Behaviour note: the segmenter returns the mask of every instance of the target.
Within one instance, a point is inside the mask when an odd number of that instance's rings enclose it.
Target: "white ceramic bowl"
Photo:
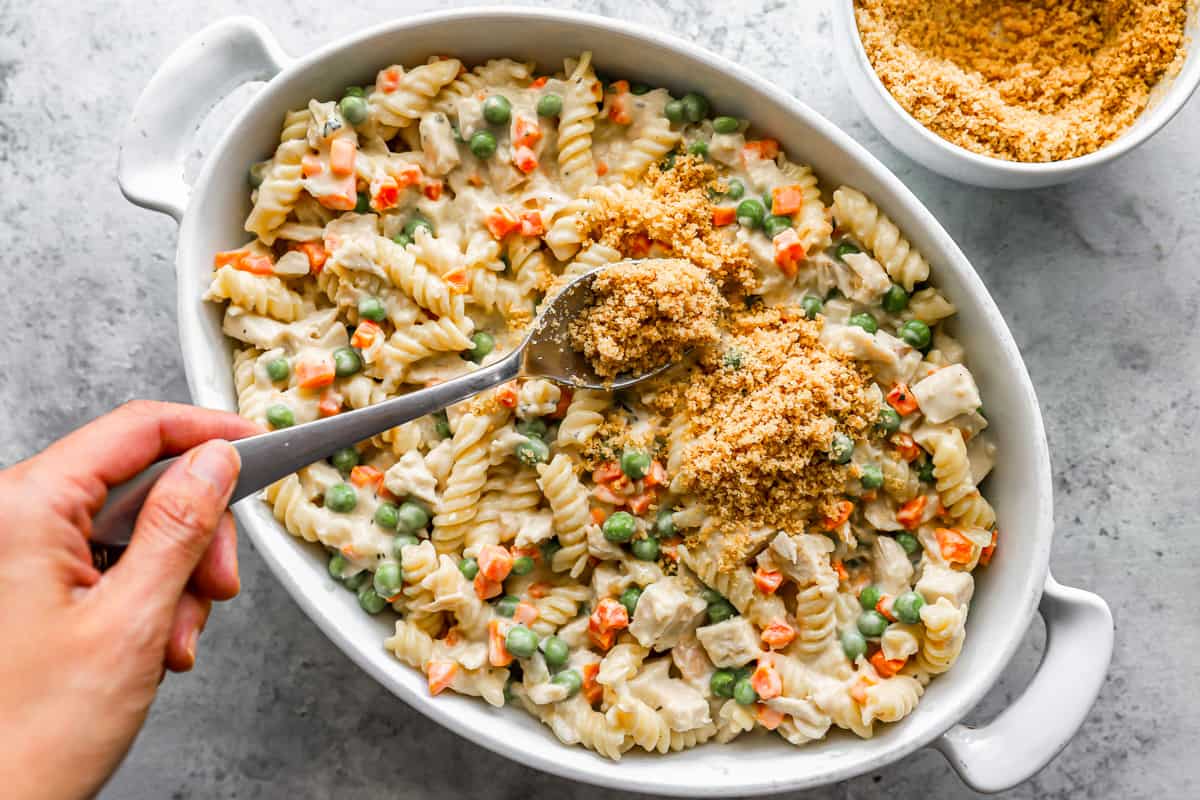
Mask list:
[[[219,22],[185,42],[156,74],[139,101],[121,149],[118,179],[128,199],[166,213],[180,221],[177,267],[180,336],[191,391],[198,405],[235,409],[229,343],[222,337],[219,308],[201,301],[214,252],[244,241],[242,223],[247,211],[246,166],[273,150],[284,110],[304,105],[310,97],[336,97],[345,85],[365,83],[385,64],[422,62],[429,54],[452,53],[470,62],[507,54],[554,67],[565,57],[591,48],[602,71],[681,90],[702,89],[722,111],[746,117],[779,139],[793,158],[815,165],[827,188],[846,182],[872,195],[934,265],[934,278],[961,310],[958,330],[985,397],[1002,456],[988,487],[1003,526],[1002,547],[980,577],[965,649],[955,669],[934,681],[914,714],[868,741],[840,735],[799,750],[774,737],[758,736],[663,757],[630,753],[617,764],[557,741],[548,729],[517,709],[494,709],[473,698],[429,695],[422,675],[396,661],[381,645],[391,623],[362,613],[351,594],[336,588],[326,572],[324,552],[285,533],[263,503],[249,499],[235,509],[242,528],[282,583],[335,645],[411,707],[484,746],[546,771],[604,786],[687,796],[745,795],[816,786],[877,769],[925,746],[937,746],[969,783],[982,789],[1001,789],[1029,777],[1051,759],[1079,727],[1102,683],[1112,649],[1112,623],[1106,604],[1094,595],[1057,585],[1047,573],[1053,523],[1050,461],[1036,398],[1014,341],[982,283],[944,229],[900,182],[853,140],[807,107],[732,63],[662,34],[591,16],[540,10],[478,9],[402,19],[364,31],[295,60],[284,53],[261,23],[242,17]],[[957,723],[991,689],[1021,640],[1039,604],[1050,635],[1045,661],[1024,696],[988,726],[969,729]],[[182,177],[182,161],[199,118],[231,87],[256,78],[270,82],[234,120],[190,188]]]
[[[1087,155],[1061,161],[1044,163],[1021,163],[983,156],[951,143],[924,127],[900,105],[882,83],[871,65],[861,41],[854,14],[854,0],[832,0],[837,56],[857,103],[883,137],[911,158],[938,173],[967,184],[1000,189],[1029,189],[1067,182],[1116,159],[1144,143],[1164,126],[1184,105],[1200,84],[1200,55],[1190,45],[1190,40],[1200,35],[1200,11],[1195,3],[1189,4],[1188,36],[1186,60],[1177,75],[1156,88],[1150,105],[1130,128],[1111,144]]]

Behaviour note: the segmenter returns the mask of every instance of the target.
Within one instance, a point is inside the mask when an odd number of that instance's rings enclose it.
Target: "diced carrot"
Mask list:
[[[616,461],[606,461],[592,471],[592,478],[595,483],[600,484],[606,484],[620,477],[623,473],[619,465]]]
[[[558,420],[564,418],[573,399],[574,390],[569,387],[561,387],[559,399],[554,410],[547,416],[551,419]]]
[[[907,530],[912,530],[916,529],[922,520],[928,498],[924,495],[920,495],[903,504],[896,512],[897,521]]]
[[[517,401],[517,390],[514,382],[509,382],[498,389],[496,395],[497,402],[501,405],[511,409],[516,407]]]
[[[501,582],[490,580],[481,572],[476,575],[473,581],[473,587],[478,598],[485,600],[500,595],[503,590],[503,586]]]
[[[760,657],[757,666],[750,679],[751,684],[761,700],[768,700],[779,696],[783,690],[781,676],[775,668],[772,659],[765,657]]]
[[[631,512],[637,515],[641,515],[645,513],[656,499],[658,495],[652,490],[647,490],[628,499],[628,506]]]
[[[771,191],[772,201],[771,213],[775,215],[784,215],[789,216],[799,211],[803,203],[803,193],[801,185],[789,185],[775,188]]]
[[[467,180],[470,185],[477,188],[484,186],[484,179],[477,173],[473,173],[468,176]]]
[[[214,270],[222,267],[231,265],[236,266],[241,259],[247,255],[246,250],[240,250],[226,251],[216,253],[214,257]]]
[[[442,180],[432,179],[424,184],[422,191],[425,197],[433,201],[437,201],[441,197],[443,190],[443,184]]]
[[[416,164],[403,164],[405,165],[391,171],[391,175],[396,179],[397,183],[400,188],[405,188],[419,184],[423,178],[423,174],[420,166]]]
[[[866,704],[868,697],[865,691],[876,682],[861,674],[858,679],[852,686],[849,691],[850,697],[860,706]]]
[[[889,391],[885,398],[888,404],[898,413],[903,416],[913,413],[919,409],[919,405],[916,399],[912,394],[907,385],[903,382],[897,382]]]
[[[835,512],[829,516],[825,517],[822,524],[825,530],[835,530],[847,521],[853,511],[854,505],[851,501],[844,499],[837,502],[835,506]]]
[[[324,418],[334,416],[340,413],[342,409],[343,399],[342,395],[334,390],[330,387],[325,390],[318,405],[318,413],[319,417]]]
[[[536,607],[531,604],[522,601],[518,603],[514,613],[513,619],[518,623],[524,625],[529,625],[536,621],[539,617],[539,613]]]
[[[785,715],[781,712],[771,708],[767,705],[763,703],[757,703],[755,711],[755,717],[758,723],[768,730],[775,730],[784,720]]]
[[[869,661],[874,667],[879,676],[883,678],[890,678],[896,675],[902,669],[908,658],[895,659],[891,660],[887,659],[882,650],[878,650],[870,656]]]
[[[890,621],[895,622],[896,618],[893,608],[894,598],[888,595],[881,595],[875,606],[875,610],[881,614]]]
[[[744,146],[742,151],[743,161],[749,161],[757,159],[774,159],[779,153],[779,142],[773,139],[757,140],[747,141]]]
[[[429,688],[431,695],[437,695],[451,685],[458,671],[458,665],[455,661],[439,660],[429,662],[426,667]]]
[[[896,448],[900,456],[906,461],[911,462],[915,460],[920,456],[921,448],[915,442],[911,435],[903,432],[895,433],[891,438],[891,442]]]
[[[302,174],[306,177],[312,177],[321,174],[324,170],[323,165],[318,155],[311,153],[306,153],[301,160]]]
[[[526,592],[531,598],[538,599],[544,598],[548,594],[552,587],[551,585],[543,582],[532,583],[527,589]]]
[[[351,340],[351,345],[356,348],[363,349],[370,348],[382,335],[382,328],[377,324],[370,320],[360,319],[359,323]]]
[[[306,389],[316,389],[331,385],[336,377],[334,364],[331,355],[298,361],[295,371],[298,387]]]
[[[600,160],[596,162],[596,172],[598,176],[602,177],[608,173],[609,167],[606,161]]]
[[[618,93],[613,99],[610,105],[608,115],[610,120],[619,125],[629,125],[633,122],[628,106],[628,95],[625,93]]]
[[[521,547],[514,547],[510,548],[514,558],[528,557],[535,562],[540,562],[542,555],[540,548],[533,545]]]
[[[380,72],[377,78],[377,86],[379,90],[385,93],[393,93],[399,86],[400,80],[402,76],[401,70],[395,67],[391,67]]]
[[[622,79],[610,83],[610,87],[615,94],[625,94],[630,92],[630,86],[629,81]]]
[[[832,564],[838,576],[839,582],[846,581],[850,575],[841,559],[833,559]]]
[[[968,564],[972,558],[974,546],[970,539],[957,530],[950,528],[938,528],[934,531],[942,557],[949,563]]]
[[[273,272],[273,264],[270,257],[264,254],[248,254],[235,264],[235,268],[239,270],[249,272],[258,275],[271,275]]]
[[[594,524],[601,525],[607,517],[607,513],[601,507],[593,507],[590,511],[591,518]]]
[[[358,465],[352,468],[350,478],[350,482],[360,488],[364,488],[381,485],[384,478],[384,473],[376,467],[369,465]]]
[[[580,672],[583,680],[582,685],[583,696],[588,703],[594,706],[602,700],[603,696],[603,686],[597,682],[597,678],[600,667],[600,662],[592,662],[581,667]]]
[[[529,88],[540,88],[546,85],[548,81],[548,76],[539,76],[532,81]]]
[[[541,140],[543,135],[540,125],[535,121],[523,116],[515,116],[513,120],[512,133],[512,144],[531,148]]]
[[[327,252],[321,243],[313,241],[299,244],[297,249],[305,254],[308,259],[311,272],[315,275],[321,272],[326,262],[328,256]]]
[[[333,140],[330,146],[330,163],[331,171],[336,175],[348,175],[354,173],[357,150],[356,142],[352,139],[347,137],[341,137]]]
[[[470,284],[469,274],[466,267],[460,267],[449,272],[442,276],[452,293],[459,294],[464,294],[469,290]]]
[[[515,148],[513,155],[513,162],[522,172],[527,174],[532,172],[538,168],[538,159],[532,149],[527,146],[519,146]]]
[[[510,552],[502,546],[491,544],[484,544],[477,556],[477,560],[480,572],[492,581],[503,581],[511,572],[514,559]]]
[[[796,636],[796,632],[790,625],[783,621],[777,620],[767,625],[760,636],[764,644],[773,649],[781,649],[787,646]]]
[[[598,485],[593,488],[592,493],[594,497],[602,502],[619,506],[624,505],[626,501],[625,497],[614,492],[610,487],[603,485]]]
[[[379,175],[372,179],[369,189],[371,207],[377,211],[383,211],[397,206],[400,201],[400,188],[396,179],[389,175]]]
[[[799,262],[805,258],[806,249],[798,234],[794,228],[789,228],[774,236],[773,241],[775,262],[784,274],[791,277],[797,274]]]
[[[736,218],[736,207],[727,207],[719,206],[713,208],[712,215],[712,223],[714,227],[722,227],[732,224]]]
[[[440,641],[450,648],[458,644],[461,638],[461,632],[457,625],[449,629],[441,639]]]
[[[318,202],[324,206],[336,210],[353,210],[357,204],[357,190],[355,176],[348,175],[337,181],[336,190],[318,197]]]
[[[608,487],[614,492],[623,496],[627,496],[635,492],[634,483],[626,474],[622,473],[609,482]]]
[[[589,618],[588,628],[599,633],[623,629],[629,626],[629,619],[628,612],[624,606],[613,598],[603,598],[596,606]]]
[[[985,566],[988,565],[995,551],[998,539],[998,528],[992,531],[991,543],[982,549],[978,563]]]
[[[754,574],[754,581],[757,589],[764,594],[772,594],[776,592],[782,584],[783,580],[783,576],[780,572],[772,570],[768,570],[758,567]]]
[[[611,630],[601,633],[589,629],[588,634],[589,639],[596,648],[602,651],[608,651],[615,644],[616,636],[616,631]]]
[[[643,479],[643,485],[648,488],[666,485],[668,476],[665,468],[659,460],[656,459],[651,461],[650,466]]]
[[[520,235],[528,237],[533,237],[540,236],[545,233],[545,227],[541,213],[535,209],[521,214],[520,219]]]
[[[497,206],[486,215],[484,221],[487,228],[494,238],[498,240],[503,238],[519,228],[520,222],[516,215],[505,206]]]

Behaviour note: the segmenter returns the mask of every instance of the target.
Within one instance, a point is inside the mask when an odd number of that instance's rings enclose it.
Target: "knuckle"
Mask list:
[[[152,416],[159,407],[159,403],[150,400],[142,399],[135,399],[124,402],[117,410],[127,415],[141,417]]]
[[[156,536],[168,539],[171,543],[195,549],[196,533],[201,532],[207,527],[207,515],[198,499],[181,493],[167,492],[154,499],[143,512],[148,516],[144,521],[146,525]]]

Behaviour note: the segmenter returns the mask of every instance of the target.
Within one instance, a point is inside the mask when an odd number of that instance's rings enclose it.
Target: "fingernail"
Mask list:
[[[223,441],[206,443],[195,450],[190,458],[187,469],[189,474],[210,483],[217,494],[223,495],[230,490],[236,477],[237,470],[236,453],[227,442]]]
[[[197,627],[190,634],[187,643],[186,651],[190,660],[194,665],[196,658],[196,648],[200,631]]]

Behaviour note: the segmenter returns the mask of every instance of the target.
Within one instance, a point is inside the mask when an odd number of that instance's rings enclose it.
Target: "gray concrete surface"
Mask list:
[[[1061,581],[1099,591],[1115,609],[1118,641],[1109,681],[1079,736],[1040,776],[1005,795],[1014,798],[1179,798],[1199,796],[1200,645],[1194,599],[1200,548],[1200,501],[1195,486],[1200,358],[1194,345],[1200,290],[1196,253],[1200,246],[1200,103],[1194,103],[1151,143],[1105,171],[1070,186],[1009,195],[957,186],[906,160],[879,138],[855,107],[834,64],[826,0],[751,0],[739,4],[681,0],[574,0],[564,4],[673,31],[732,58],[801,97],[855,136],[900,175],[944,223],[979,270],[1016,335],[1043,403],[1054,460],[1057,502],[1053,568]],[[0,304],[7,339],[0,355],[0,464],[9,464],[129,397],[187,400],[174,323],[173,223],[124,203],[115,185],[116,139],[134,101],[158,64],[190,33],[227,14],[254,12],[295,54],[379,20],[458,3],[408,2],[303,3],[296,0],[186,4],[100,0],[90,4],[0,1]],[[144,732],[104,798],[466,797],[599,799],[616,794],[539,774],[484,751],[419,717],[357,670],[303,616],[246,543],[242,543],[243,595],[213,616],[195,672],[167,680]],[[808,795],[821,798],[970,797],[939,755],[926,751],[899,765]],[[976,717],[992,714],[1018,693],[1035,666],[1043,639],[1036,628],[1007,676]]]

